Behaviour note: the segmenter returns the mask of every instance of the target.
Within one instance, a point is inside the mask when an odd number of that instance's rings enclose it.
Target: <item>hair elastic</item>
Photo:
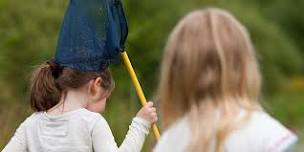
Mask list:
[[[63,69],[63,67],[58,64],[53,60],[55,59],[50,59],[50,60],[46,62],[49,66],[51,70],[52,74],[54,78],[58,78],[61,73]]]

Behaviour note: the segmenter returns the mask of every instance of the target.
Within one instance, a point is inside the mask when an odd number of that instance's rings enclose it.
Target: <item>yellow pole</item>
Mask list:
[[[127,69],[132,81],[135,88],[138,96],[143,107],[146,103],[147,103],[147,101],[145,97],[142,89],[140,84],[138,80],[135,72],[133,68],[129,58],[126,51],[123,51],[122,53],[122,57],[125,65]],[[160,136],[159,130],[157,126],[155,125],[157,124],[153,124],[152,129],[157,141],[159,140]]]

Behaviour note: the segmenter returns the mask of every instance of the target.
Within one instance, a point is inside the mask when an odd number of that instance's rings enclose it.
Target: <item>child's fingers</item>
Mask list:
[[[147,108],[147,112],[152,113],[156,113],[156,108],[152,107],[151,108]]]
[[[147,111],[148,113],[152,114],[153,113],[157,113],[155,112],[157,111],[152,108],[148,108]]]
[[[150,101],[144,106],[150,107],[154,107],[153,106],[154,103]]]
[[[156,108],[154,107],[152,107],[151,110],[152,112],[156,112]]]
[[[157,114],[156,113],[152,113],[151,116],[153,117],[157,117]]]

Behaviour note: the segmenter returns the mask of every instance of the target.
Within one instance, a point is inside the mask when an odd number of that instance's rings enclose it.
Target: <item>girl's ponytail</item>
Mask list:
[[[37,69],[33,72],[32,77],[31,83],[30,94],[31,108],[35,111],[46,111],[56,105],[60,101],[61,95],[61,90],[56,83],[56,77],[58,76],[54,75],[54,70],[52,64],[48,63],[46,65],[46,63],[37,67]]]

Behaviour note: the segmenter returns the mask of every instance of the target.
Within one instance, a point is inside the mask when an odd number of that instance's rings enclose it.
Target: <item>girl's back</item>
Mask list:
[[[145,136],[148,134],[150,126],[149,122],[139,117],[134,118],[131,124],[127,136],[119,148],[115,141],[110,128],[107,122],[99,113],[91,112],[84,108],[80,108],[60,115],[50,115],[45,112],[35,112],[22,123],[9,143],[2,152],[76,152],[123,152],[139,152],[143,145]]]
[[[297,137],[291,132],[287,129],[279,122],[270,116],[266,113],[262,111],[256,111],[252,112],[250,118],[243,124],[242,124],[234,130],[230,134],[225,141],[223,148],[226,152],[234,152],[238,151],[247,152],[279,152],[287,150],[291,146],[297,141]],[[189,124],[186,116],[171,126],[163,135],[163,137],[158,144],[154,152],[171,151],[178,152],[182,152],[187,151],[187,147],[190,141],[191,137],[191,132]],[[240,120],[244,117],[245,111],[242,111],[239,116]],[[210,147],[210,151],[215,151],[215,147]],[[201,129],[204,130],[203,126]]]
[[[103,136],[103,134],[111,133],[109,126],[101,115],[97,113],[91,112],[85,109],[81,108],[70,112],[67,112],[61,115],[53,116],[55,115],[50,115],[45,112],[38,112],[34,113],[23,122],[20,126],[11,140],[18,142],[22,146],[18,147],[10,147],[8,144],[7,148],[20,148],[18,149],[12,149],[6,151],[23,151],[40,152],[44,151],[53,152],[63,152],[67,151],[84,152],[89,152],[93,151],[91,147],[96,147],[101,144],[91,142],[93,141],[97,141],[101,143],[103,142],[92,138],[103,138],[109,142],[113,142],[115,143],[113,138],[107,138],[113,136]],[[110,144],[106,145],[102,145],[100,148],[106,149],[108,145],[109,146],[114,144]]]

